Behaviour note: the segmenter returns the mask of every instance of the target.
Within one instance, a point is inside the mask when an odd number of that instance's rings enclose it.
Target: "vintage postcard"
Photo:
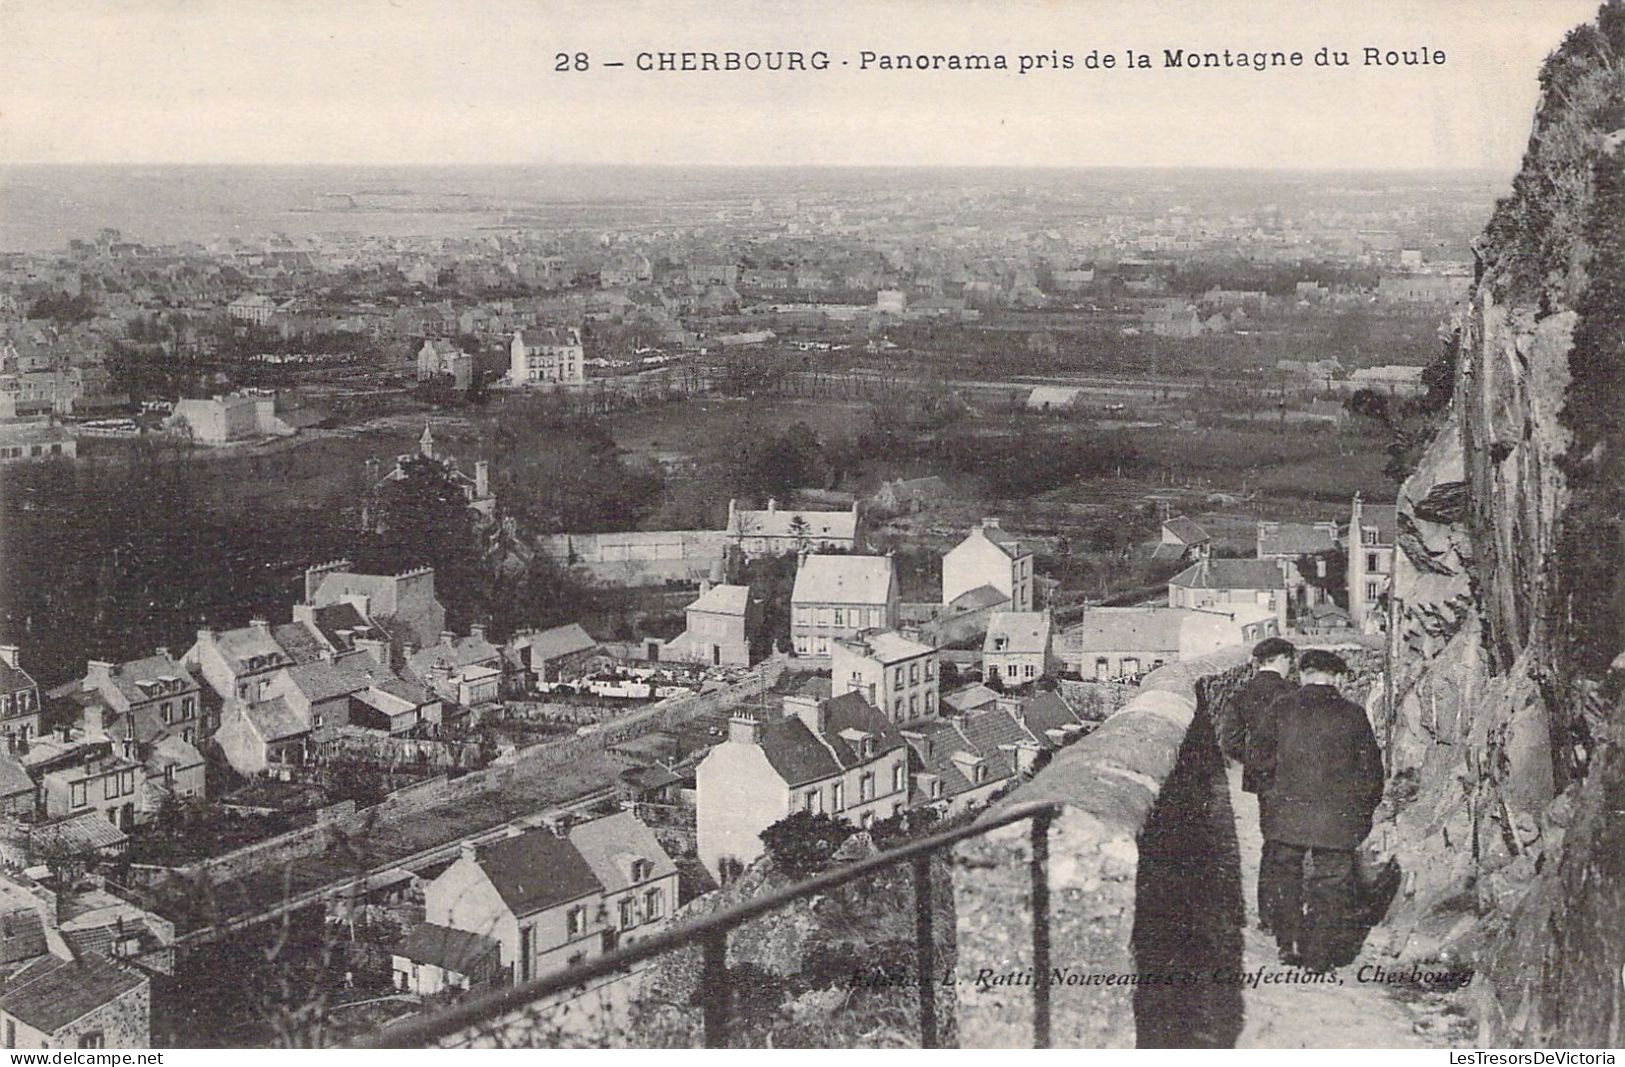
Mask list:
[[[11,1062],[185,1064],[221,1049],[314,1048],[379,1063],[396,1048],[1387,1048],[1436,1063],[1609,1064],[1625,1033],[1625,421],[1625,0],[1210,0],[675,0],[0,0],[0,1042]]]

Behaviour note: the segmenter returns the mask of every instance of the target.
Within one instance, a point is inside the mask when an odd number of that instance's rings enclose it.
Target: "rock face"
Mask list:
[[[1391,785],[1376,839],[1400,858],[1408,876],[1390,917],[1396,954],[1473,963],[1479,971],[1481,1043],[1616,1045],[1622,1034],[1625,997],[1618,969],[1625,943],[1625,761],[1617,747],[1619,711],[1603,705],[1619,687],[1571,654],[1575,598],[1612,596],[1623,560],[1586,590],[1559,565],[1580,523],[1570,479],[1578,420],[1571,376],[1576,339],[1597,313],[1597,273],[1618,250],[1599,245],[1607,203],[1597,192],[1625,170],[1625,157],[1608,136],[1625,116],[1625,80],[1616,57],[1625,53],[1625,3],[1609,0],[1595,24],[1573,32],[1542,70],[1544,95],[1522,171],[1477,248],[1480,275],[1458,323],[1453,399],[1447,419],[1400,494],[1395,589],[1398,624],[1390,635],[1388,693],[1376,716],[1386,735]],[[1608,357],[1625,365],[1625,350]]]

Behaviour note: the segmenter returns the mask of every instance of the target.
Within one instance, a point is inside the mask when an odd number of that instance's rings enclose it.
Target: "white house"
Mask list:
[[[1034,603],[1033,553],[1021,545],[1020,540],[1002,530],[997,519],[988,518],[942,558],[943,604],[953,604],[960,596],[988,585],[1010,600],[1009,611],[1031,611]]]
[[[899,591],[893,559],[886,556],[860,556],[810,555],[801,560],[792,592],[791,635],[797,655],[829,655],[832,641],[851,637],[865,629],[895,629],[898,619]]]
[[[510,344],[509,384],[519,386],[542,384],[579,384],[585,380],[583,347],[579,330],[563,327],[531,328],[528,334],[516,329]]]
[[[864,631],[853,637],[835,641],[831,647],[831,675],[832,695],[838,697],[850,692],[858,693],[893,722],[906,722],[938,713],[940,688],[936,649],[891,631]]]
[[[1053,673],[1057,666],[1052,644],[1052,621],[1048,612],[995,612],[990,621],[983,645],[983,671],[986,680],[998,679],[1008,688],[1029,684]]]

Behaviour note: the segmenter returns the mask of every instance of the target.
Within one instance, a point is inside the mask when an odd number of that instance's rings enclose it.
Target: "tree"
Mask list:
[[[837,849],[857,830],[849,820],[822,813],[799,811],[780,820],[761,832],[760,837],[776,869],[797,880],[809,877],[826,868]]]
[[[473,516],[461,489],[450,480],[444,465],[426,457],[416,457],[405,463],[403,479],[387,483],[379,492],[373,510],[372,540],[362,555],[371,568],[394,574],[418,566],[434,566],[437,576],[437,588],[456,629],[467,624],[477,612],[479,594],[485,588],[483,560],[474,532]]]
[[[1339,547],[1299,556],[1295,561],[1298,572],[1307,584],[1325,591],[1333,602],[1340,607],[1347,608],[1347,552]]]

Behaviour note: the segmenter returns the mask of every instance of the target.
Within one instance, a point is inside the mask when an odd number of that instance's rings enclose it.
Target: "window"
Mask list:
[[[1140,673],[1140,662],[1137,657],[1124,657],[1122,661],[1122,672],[1126,675],[1136,675]]]
[[[930,782],[929,795],[933,798],[941,798],[943,785],[940,779],[936,779]]]
[[[870,627],[879,627],[884,625],[882,614],[882,610],[878,608],[870,608],[868,612]]]
[[[188,744],[192,744],[194,739],[194,731],[190,728],[184,728],[182,731],[182,739]]]
[[[1362,543],[1369,545],[1374,545],[1378,543],[1378,531],[1374,529],[1362,529]]]
[[[925,707],[926,714],[931,714],[935,713],[937,706],[937,694],[933,691],[926,692]]]
[[[579,905],[570,909],[567,914],[567,935],[571,937],[579,936],[586,930],[586,908]]]
[[[161,706],[161,710],[163,719],[166,724],[174,722],[174,707],[172,703],[166,701]]]
[[[833,624],[838,627],[844,625],[844,619],[843,610],[840,608],[835,608],[833,612]]]
[[[906,769],[904,763],[899,762],[894,764],[892,768],[892,790],[895,792],[900,791],[906,786]]]
[[[985,782],[987,775],[987,768],[985,764],[978,763],[975,767],[974,774],[974,781],[979,784]]]
[[[904,675],[901,668],[897,668],[893,673],[894,679],[894,690],[900,690],[904,688]]]
[[[8,694],[4,695],[0,695],[0,714],[8,715],[12,714],[13,708],[13,697]],[[19,694],[19,704],[21,695]]]
[[[1028,679],[1033,679],[1036,675],[1036,667],[1032,664],[1026,664],[1024,668],[1024,676]]]
[[[796,635],[795,641],[796,653],[803,655],[810,654],[812,645],[810,638],[806,635]]]
[[[920,665],[917,661],[909,664],[909,685],[917,684],[919,680],[919,673]]]
[[[829,649],[829,644],[827,636],[820,635],[817,640],[817,654],[822,655],[828,654]]]
[[[928,681],[935,677],[934,659],[929,658],[925,661],[924,668],[924,678]]]
[[[1380,598],[1382,591],[1382,587],[1380,581],[1368,581],[1366,584],[1366,599],[1373,600]]]
[[[123,770],[120,775],[120,794],[132,794],[135,790],[135,779],[133,770]]]
[[[844,810],[844,783],[837,781],[832,786],[832,796],[831,806],[833,811],[839,812]]]
[[[85,1032],[78,1037],[78,1048],[97,1049],[105,1047],[105,1040],[103,1032],[99,1030]]]
[[[116,774],[110,774],[103,779],[104,787],[104,799],[111,799],[119,796],[118,777]]]
[[[866,772],[860,776],[860,801],[868,801],[874,799],[875,795],[875,775],[871,772]]]
[[[640,882],[646,880],[650,875],[652,871],[652,865],[650,861],[643,859],[633,860],[631,867],[631,875],[633,882]]]
[[[634,900],[630,897],[619,901],[619,924],[621,929],[627,929],[633,926],[636,920]]]
[[[1097,657],[1095,664],[1095,674],[1097,680],[1106,680],[1109,676],[1110,671],[1109,666],[1109,660],[1105,657]]]
[[[182,719],[191,719],[195,716],[196,708],[196,697],[188,696],[181,699],[181,715]]]
[[[803,795],[803,810],[811,814],[817,810],[819,795],[817,789],[807,790]]]
[[[894,703],[893,710],[893,717],[894,721],[901,721],[903,714],[903,698],[897,697]]]
[[[646,920],[653,920],[663,916],[663,889],[656,887],[646,891],[644,895],[645,908],[644,908]]]
[[[318,729],[323,727],[323,713],[318,712],[313,714],[313,727]]]
[[[918,693],[911,693],[909,697],[909,715],[911,719],[917,716],[918,712]]]

